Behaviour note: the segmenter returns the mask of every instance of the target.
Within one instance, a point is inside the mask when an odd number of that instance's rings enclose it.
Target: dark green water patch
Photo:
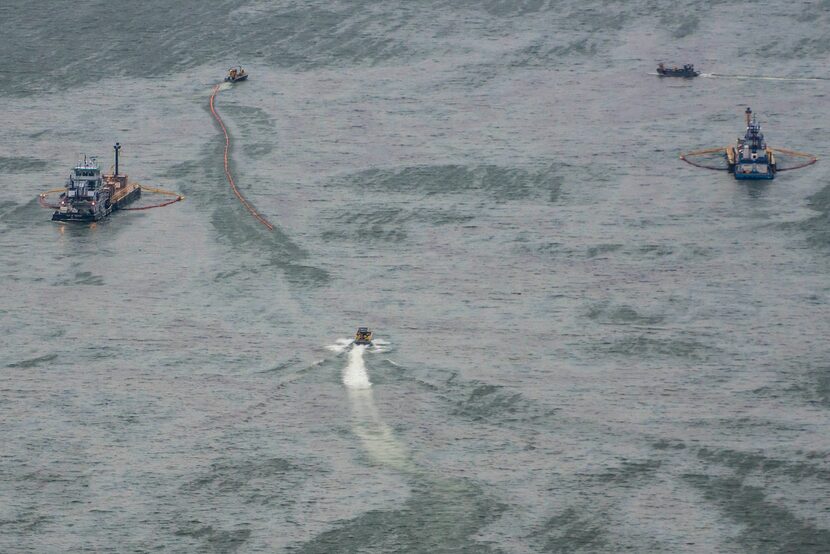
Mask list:
[[[671,440],[661,438],[656,441],[651,446],[657,450],[682,450],[686,448],[686,444],[681,441]]]
[[[465,400],[457,404],[454,415],[461,415],[475,419],[486,418],[495,413],[511,418],[522,410],[522,394],[505,392],[501,387],[495,385],[479,384],[473,389]]]
[[[559,409],[549,407],[537,401],[528,399],[520,393],[503,386],[486,383],[476,380],[467,380],[460,378],[458,373],[440,369],[434,369],[431,376],[420,378],[406,377],[422,388],[430,391],[449,405],[451,414],[483,423],[507,425],[522,422],[546,423],[551,425],[555,424]],[[413,368],[405,368],[395,365],[395,370],[409,376],[414,374]]]
[[[385,511],[373,510],[339,523],[336,528],[321,534],[306,543],[288,549],[287,551],[308,554],[318,554],[370,552],[458,552],[493,553],[502,551],[491,545],[477,541],[473,538],[479,531],[498,519],[506,507],[485,495],[478,486],[466,481],[437,479],[417,481],[410,497],[401,509]]]
[[[175,180],[182,179],[189,177],[193,178],[202,176],[203,166],[196,161],[184,161],[170,166],[162,176],[166,178]]]
[[[212,463],[207,473],[183,486],[183,490],[189,492],[210,489],[218,493],[246,494],[259,489],[250,482],[261,479],[279,481],[288,474],[300,470],[297,466],[281,458],[269,458],[261,460],[234,460],[220,461]]]
[[[17,203],[9,200],[2,200],[0,203],[0,217],[5,218],[6,214],[10,212],[19,206]]]
[[[472,166],[454,165],[428,166],[406,167],[392,170],[384,169],[371,169],[348,176],[344,181],[347,186],[360,189],[363,193],[367,191],[397,193],[412,193],[430,196],[435,195],[447,195],[477,192],[490,197],[496,201],[506,202],[534,197],[557,199],[562,180],[553,167],[539,172],[532,172],[517,168],[508,168],[492,165]]]
[[[98,275],[95,275],[88,271],[79,271],[74,274],[74,276],[56,280],[54,283],[55,286],[76,286],[80,285],[91,286],[103,286],[105,283],[103,277]]]
[[[474,220],[475,216],[443,208],[376,207],[365,207],[346,211],[325,220],[330,222],[331,228],[325,230],[321,235],[325,241],[359,241],[363,246],[367,240],[371,243],[384,242],[400,243],[408,239],[408,228],[413,227],[417,229],[446,225],[459,225]]]
[[[76,4],[33,0],[29,3],[4,5],[4,16],[0,21],[0,32],[4,38],[0,46],[0,57],[8,68],[30,68],[32,59],[38,59],[37,70],[19,72],[14,79],[5,79],[0,85],[0,94],[25,94],[32,90],[52,90],[83,85],[109,77],[123,76],[156,79],[192,70],[204,64],[217,64],[217,80],[221,78],[229,60],[256,60],[273,67],[309,68],[330,65],[340,68],[350,63],[375,63],[404,55],[412,55],[412,49],[394,29],[412,24],[412,16],[402,9],[382,18],[359,2],[308,4],[261,4],[246,6],[237,1],[225,0],[209,3],[187,0],[173,6],[161,0],[150,0],[137,4],[118,4],[97,0]],[[90,21],[95,21],[96,37],[94,41],[77,40],[77,29],[84,29]]]
[[[414,213],[403,208],[391,207],[379,207],[372,210],[358,210],[353,212],[343,213],[337,218],[338,225],[351,225],[360,227],[390,225],[402,225],[414,218]]]
[[[736,541],[742,552],[759,552],[826,553],[830,540],[830,531],[816,527],[796,517],[793,513],[766,499],[762,489],[744,484],[741,478],[688,474],[683,477],[689,484],[700,490],[705,499],[717,505],[727,517],[744,526]]]
[[[224,458],[213,462],[208,469],[180,487],[180,495],[186,498],[188,503],[197,506],[225,506],[229,498],[258,509],[287,510],[296,504],[296,489],[302,486],[312,472],[309,468],[299,466],[283,458],[261,456],[245,459]],[[219,536],[209,532],[203,534],[205,544],[223,544],[223,540],[235,537],[237,531],[225,537],[222,531]],[[197,537],[193,532],[203,532],[205,524],[186,525],[176,533]]]
[[[22,368],[26,369],[36,367],[36,366],[50,362],[58,358],[58,354],[49,354],[38,357],[24,360],[8,364],[6,367],[11,368]]]
[[[542,543],[542,551],[547,552],[567,553],[574,552],[594,552],[606,550],[609,546],[609,537],[606,527],[601,524],[595,514],[584,513],[574,508],[570,508],[552,517],[545,522],[538,531],[531,534],[530,538]]]
[[[770,54],[783,58],[798,59],[805,59],[825,57],[830,51],[830,44],[829,46],[826,34],[824,37],[816,38],[803,37],[792,43],[783,44],[776,42],[770,44]]]
[[[601,244],[589,247],[586,252],[586,256],[589,258],[594,258],[599,256],[620,250],[623,244],[613,243],[611,244]]]
[[[700,27],[700,20],[693,9],[689,9],[683,6],[678,6],[674,9],[659,9],[661,27],[670,32],[673,37],[679,39],[692,35]]]
[[[476,2],[476,1],[465,0],[464,2],[459,2],[459,5],[464,5],[470,8],[476,8],[484,10],[488,15],[507,18],[528,15],[537,16],[558,8],[558,5],[553,5],[547,0],[489,0]]]
[[[609,354],[615,354],[627,356],[634,356],[643,358],[654,357],[669,357],[696,360],[704,359],[712,349],[704,344],[695,340],[674,338],[660,338],[645,334],[641,334],[598,344],[597,348]]]
[[[295,243],[277,226],[270,231],[253,218],[237,201],[232,205],[214,209],[211,221],[222,240],[235,250],[240,249],[248,255],[255,255],[260,264],[259,269],[250,268],[254,274],[266,267],[274,267],[282,270],[286,278],[294,284],[317,286],[324,284],[330,279],[329,273],[320,268],[300,263],[308,254]]]
[[[595,39],[584,37],[572,41],[566,44],[549,49],[542,57],[541,61],[546,62],[573,55],[578,56],[594,56],[599,51],[601,43]]]
[[[275,226],[270,231],[251,215],[237,199],[226,179],[221,161],[223,156],[223,142],[217,140],[215,144],[208,144],[203,148],[201,164],[183,163],[171,167],[167,175],[181,183],[178,189],[185,194],[193,194],[188,199],[211,213],[210,221],[220,240],[236,251],[247,256],[255,256],[258,261],[258,268],[252,268],[253,273],[269,267],[281,269],[289,282],[301,286],[319,286],[329,281],[330,275],[323,269],[301,262],[309,257],[307,252],[297,244],[281,229],[277,220],[267,214],[261,214]],[[224,275],[233,270],[226,269],[220,273]],[[244,191],[245,187],[244,183],[237,183]]]
[[[303,361],[299,356],[293,356],[293,357],[278,363],[272,367],[261,372],[264,373],[282,373],[287,370],[297,365]]]
[[[612,485],[622,485],[630,483],[646,478],[651,478],[661,466],[661,461],[657,460],[623,460],[619,466],[612,467],[603,472],[591,475],[590,480],[603,484]]]
[[[743,477],[753,472],[759,472],[763,474],[773,474],[785,476],[797,482],[808,478],[821,480],[830,483],[830,469],[809,463],[793,460],[782,460],[767,457],[759,453],[730,450],[718,450],[703,448],[698,451],[698,457],[708,463],[717,463],[728,467],[734,471],[738,476]]]
[[[594,37],[582,37],[563,44],[551,45],[548,39],[534,41],[511,56],[510,66],[519,68],[530,67],[549,67],[556,64],[565,57],[573,57],[594,56],[604,45],[602,41]]]
[[[43,171],[48,165],[46,161],[35,158],[23,156],[24,157],[4,157],[0,156],[0,172],[5,173],[26,173]]]
[[[242,149],[245,155],[251,158],[262,158],[272,153],[274,148],[274,144],[261,142],[262,143],[247,143],[243,145]]]
[[[536,422],[554,417],[558,410],[545,407],[526,399],[522,394],[498,385],[487,384],[477,381],[463,382],[452,379],[446,382],[439,394],[453,405],[452,415],[462,417],[481,422],[494,423]]]
[[[329,273],[325,270],[314,266],[293,263],[282,266],[287,280],[294,285],[303,286],[322,286],[329,282],[331,278]]]
[[[812,369],[808,369],[798,381],[790,384],[778,382],[751,390],[753,394],[760,397],[778,398],[784,396],[792,396],[811,404],[816,404],[826,407],[830,407],[830,366],[825,366]]]
[[[593,303],[588,309],[586,316],[591,319],[600,323],[623,325],[627,324],[650,325],[655,325],[663,321],[664,317],[655,315],[646,315],[638,313],[633,307],[626,305],[616,305],[608,301]]]
[[[610,515],[604,512],[607,508],[590,505],[568,507],[544,522],[529,538],[540,544],[543,552],[615,552],[608,531],[603,522],[610,519]],[[607,497],[617,493],[610,493],[622,489],[636,489],[653,480],[655,474],[661,466],[660,460],[622,460],[618,466],[607,467],[604,471],[580,474],[580,487],[584,490],[602,490]]]
[[[639,247],[639,252],[645,257],[649,257],[658,258],[671,255],[674,253],[674,249],[667,245],[651,244]]]
[[[830,407],[830,366],[827,367],[819,368],[813,374],[815,378],[815,392],[819,402],[825,406]]]
[[[275,125],[275,120],[266,111],[261,108],[237,104],[233,104],[221,105],[221,94],[218,94],[215,103],[216,110],[227,113],[227,118],[236,123],[255,128],[259,128],[260,131],[269,131],[274,129]]]
[[[23,204],[19,204],[9,201],[6,202],[0,206],[0,214],[2,214],[2,223],[12,227],[27,227],[36,224],[41,225],[50,222],[53,210],[43,208],[38,202],[36,194],[33,194],[31,199],[27,202]]]
[[[612,31],[621,31],[635,13],[627,13],[628,9],[624,3],[612,4],[605,3],[598,6],[587,3],[578,2],[575,9],[568,16],[569,23],[582,29],[597,32],[607,40],[612,35]]]
[[[175,536],[190,537],[201,542],[201,551],[222,553],[229,552],[236,552],[249,538],[252,532],[248,529],[235,529],[229,530],[217,529],[210,525],[203,525],[199,522],[191,522],[183,526],[175,532]]]
[[[808,243],[815,247],[823,249],[830,249],[830,184],[808,198],[808,206],[820,214],[797,223],[791,223],[783,224],[784,228],[794,227],[804,233],[805,232]]]
[[[552,258],[568,258],[576,254],[573,248],[561,242],[544,242],[539,244],[529,243],[526,245],[521,245],[517,250],[522,253],[531,254],[537,254]]]

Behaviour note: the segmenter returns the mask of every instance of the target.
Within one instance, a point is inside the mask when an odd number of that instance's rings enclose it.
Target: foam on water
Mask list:
[[[334,344],[328,345],[325,348],[333,352],[339,353],[343,353],[350,347],[354,340],[347,338],[338,338]]]
[[[368,374],[363,358],[366,346],[362,345],[356,345],[348,352],[348,365],[343,369],[342,380],[344,385],[350,389],[367,389],[371,387],[371,383]]]
[[[356,345],[349,351],[347,364],[343,371],[343,383],[347,388],[353,420],[353,431],[360,439],[369,456],[377,463],[385,465],[401,471],[414,469],[409,460],[405,449],[395,438],[392,430],[382,419],[376,406],[367,369],[363,357],[367,347],[363,345]]]
[[[368,385],[362,388],[347,385],[350,404],[353,420],[353,431],[359,438],[368,455],[377,463],[390,467],[399,471],[414,471],[414,467],[409,460],[406,448],[395,438],[392,428],[383,421],[375,404],[373,389]]]

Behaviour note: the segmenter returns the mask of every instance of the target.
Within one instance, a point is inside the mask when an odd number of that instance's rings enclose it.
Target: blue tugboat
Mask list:
[[[663,63],[659,63],[657,70],[658,76],[665,77],[676,77],[691,78],[699,76],[700,72],[696,71],[693,64],[685,64],[682,68],[674,67],[666,67]]]
[[[774,154],[767,145],[760,125],[752,114],[751,108],[747,107],[745,113],[747,127],[744,137],[739,137],[736,146],[727,148],[728,170],[733,173],[735,178],[739,180],[769,180],[774,179],[777,168]]]

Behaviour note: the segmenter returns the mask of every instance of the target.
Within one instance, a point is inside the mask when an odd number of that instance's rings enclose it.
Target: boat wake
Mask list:
[[[338,338],[335,342],[335,344],[329,345],[326,346],[326,349],[339,354],[345,352],[352,344],[354,340],[347,338]]]
[[[355,341],[350,338],[337,338],[334,344],[326,345],[325,348],[330,351],[339,354],[348,351]],[[365,352],[366,351],[374,353],[384,352],[388,350],[389,342],[382,339],[372,339],[372,347],[363,347]]]
[[[830,78],[822,77],[779,77],[773,76],[751,75],[728,74],[706,73],[701,73],[699,77],[712,78],[727,78],[747,80],[757,80],[780,81],[830,81]]]
[[[372,386],[363,358],[367,346],[357,345],[349,351],[348,362],[343,371],[342,380],[347,389],[352,415],[353,431],[360,439],[367,453],[374,462],[404,472],[413,472],[417,470],[410,460],[405,448],[396,439],[392,430],[382,419],[374,401]]]
[[[369,352],[376,353],[383,352],[387,351],[390,343],[382,339],[373,339],[373,345]]]
[[[342,380],[344,385],[350,389],[369,389],[371,385],[366,367],[363,359],[363,355],[366,349],[366,345],[356,345],[348,352],[348,365],[343,369]]]

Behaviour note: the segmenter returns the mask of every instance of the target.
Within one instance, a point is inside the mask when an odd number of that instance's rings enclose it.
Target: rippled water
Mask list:
[[[830,279],[830,187],[827,161],[766,183],[746,184],[680,163],[678,152],[730,143],[740,131],[745,105],[753,106],[772,145],[826,156],[830,125],[826,108],[830,82],[830,5],[826,2],[692,3],[682,8],[662,2],[268,2],[231,0],[218,3],[15,2],[0,7],[0,94],[4,109],[0,156],[4,194],[0,201],[0,550],[12,552],[154,551],[193,552],[830,552]],[[124,146],[122,166],[136,181],[185,193],[187,201],[148,212],[117,213],[97,225],[57,225],[35,200],[38,192],[59,186],[80,152],[107,158],[116,139]],[[243,193],[277,228],[270,233],[243,210],[223,178],[221,133],[209,114],[208,95],[229,65],[242,62],[252,78],[220,92],[216,104],[233,138],[232,168]],[[649,76],[657,62],[696,64],[707,76],[690,81]],[[348,338],[358,325],[369,325],[381,340],[374,348],[348,350]]]

